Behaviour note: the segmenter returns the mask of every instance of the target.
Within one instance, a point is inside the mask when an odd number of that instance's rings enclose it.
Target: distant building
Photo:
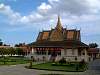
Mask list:
[[[100,57],[100,48],[89,48],[88,50],[89,60],[91,61],[95,59]]]
[[[16,44],[14,48],[16,48],[14,49],[18,48],[22,49],[25,55],[27,56],[31,51],[31,46],[30,48],[27,44],[23,43],[18,43],[20,44]]]
[[[10,48],[10,45],[4,44],[0,38],[0,48]]]
[[[84,59],[86,61],[88,61],[88,56],[87,51],[89,47],[85,43],[81,42],[81,39],[80,30],[72,29],[63,28],[60,20],[60,17],[58,17],[58,21],[56,27],[54,29],[42,31],[43,32],[39,32],[36,42],[35,41],[32,45],[33,51],[32,50],[34,58],[37,59],[42,60],[45,56],[45,60],[49,61],[52,60],[58,61],[59,60],[63,57],[66,58],[67,61],[75,61],[76,57],[78,62],[79,61],[80,61]]]
[[[7,46],[0,46],[0,48],[11,48],[9,45]]]

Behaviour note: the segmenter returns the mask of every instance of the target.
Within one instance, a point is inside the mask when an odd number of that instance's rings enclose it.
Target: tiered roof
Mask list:
[[[35,42],[32,44],[36,47],[47,47],[47,46],[51,47],[55,46],[56,48],[56,46],[61,47],[74,47],[72,46],[79,47],[89,47],[87,45],[81,42],[80,30],[72,29],[69,30],[65,28],[63,28],[60,20],[60,18],[58,15],[58,21],[56,27],[53,29],[46,31],[39,32],[39,34],[37,38],[36,42]]]
[[[76,40],[80,41],[81,40],[80,37],[80,30],[73,29],[69,30],[65,28],[63,28],[61,24],[60,17],[58,17],[58,21],[56,26],[55,29],[50,30],[46,31],[40,32],[38,36],[37,41],[41,41],[45,40],[52,41],[58,41],[71,40]]]

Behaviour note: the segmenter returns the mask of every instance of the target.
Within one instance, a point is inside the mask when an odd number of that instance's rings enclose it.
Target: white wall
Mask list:
[[[81,56],[78,56],[78,49],[74,49],[73,53],[72,54],[72,49],[62,49],[61,51],[61,55],[59,55],[56,57],[56,61],[58,61],[63,57],[65,57],[67,61],[75,61],[75,57],[77,57],[77,61],[82,61],[80,60],[85,59],[87,62],[88,58],[88,55],[84,54],[86,55],[82,55],[81,53]],[[46,60],[49,61],[51,56],[52,55],[49,55],[45,54],[47,55],[40,55],[34,54],[32,55],[36,58],[34,59],[38,59],[38,57],[41,61],[43,58],[43,56],[45,56]],[[85,48],[83,51],[85,53],[87,53]]]
[[[64,56],[78,56],[78,50],[76,49],[65,49],[64,52]]]

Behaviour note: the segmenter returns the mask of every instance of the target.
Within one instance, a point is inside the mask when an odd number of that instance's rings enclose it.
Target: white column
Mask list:
[[[48,50],[46,50],[46,60],[48,60]]]
[[[46,50],[46,54],[48,57],[48,50]]]
[[[64,56],[64,49],[61,49],[61,56]]]
[[[88,57],[86,48],[84,49],[85,57],[85,61],[88,62]]]
[[[64,56],[67,56],[67,49],[64,49]]]
[[[79,57],[78,56],[78,49],[75,49],[75,56]]]
[[[33,47],[31,52],[33,53],[31,54],[34,54],[34,50]]]

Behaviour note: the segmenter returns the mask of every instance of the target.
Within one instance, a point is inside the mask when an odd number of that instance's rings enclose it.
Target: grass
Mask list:
[[[74,72],[82,72],[86,70],[86,65],[84,64],[80,66],[75,63],[74,64],[60,65],[55,65],[51,63],[41,63],[43,64],[32,65],[33,70],[34,69],[45,70],[57,71],[61,71]],[[78,65],[78,69],[76,71],[76,69]]]
[[[22,57],[0,57],[0,65],[10,65],[23,64],[28,63],[28,60],[26,58]]]
[[[42,75],[65,75],[63,74],[39,74]]]

